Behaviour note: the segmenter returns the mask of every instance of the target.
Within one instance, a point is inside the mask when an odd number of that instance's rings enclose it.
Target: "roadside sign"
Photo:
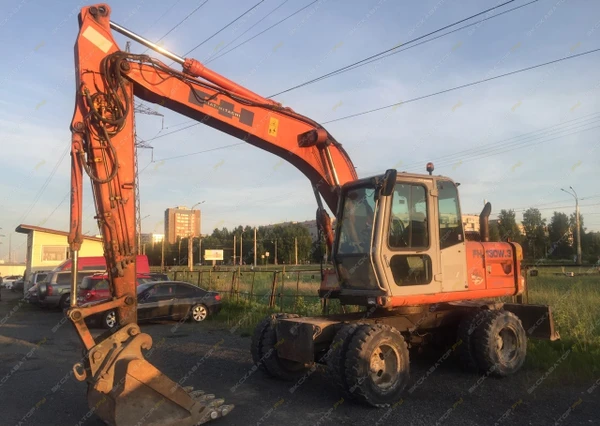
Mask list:
[[[205,250],[204,253],[204,259],[207,260],[223,260],[223,250]]]

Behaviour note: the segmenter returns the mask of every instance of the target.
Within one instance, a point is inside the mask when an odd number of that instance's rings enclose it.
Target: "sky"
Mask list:
[[[478,214],[486,200],[493,204],[492,217],[502,209],[515,209],[519,221],[525,208],[537,206],[548,219],[554,210],[572,214],[575,199],[560,190],[572,186],[580,198],[581,213],[588,231],[600,231],[600,137],[600,79],[598,72],[600,56],[598,52],[368,114],[324,125],[347,150],[361,178],[390,169],[424,173],[428,160],[436,165],[435,172],[460,182],[462,213]],[[26,237],[13,231],[20,223],[67,230],[69,221],[70,125],[74,107],[75,84],[73,48],[78,32],[77,13],[86,2],[67,0],[52,3],[28,0],[2,0],[0,10],[0,54],[4,61],[0,74],[0,226],[0,258],[7,259],[8,239],[12,239],[13,259],[24,261]],[[600,2],[565,0],[540,0],[514,11],[350,71],[275,97],[277,101],[321,123],[356,113],[417,98],[482,79],[600,48]],[[441,0],[405,2],[390,0],[266,0],[188,55],[207,63],[209,68],[265,97],[429,33],[503,2],[486,0]],[[271,154],[246,144],[226,148],[239,140],[201,124],[181,131],[193,121],[157,105],[145,104],[162,116],[136,114],[137,136],[154,147],[139,151],[142,232],[162,233],[165,208],[202,203],[202,234],[217,228],[314,219],[316,204],[309,181],[298,170]],[[184,19],[189,17],[160,41],[164,47],[181,56],[255,5],[259,0],[210,1],[190,15],[201,1],[122,0],[111,4],[113,21],[155,42]],[[88,179],[84,187],[84,232],[92,236],[98,233]],[[229,53],[218,56],[308,4],[306,9]],[[483,17],[528,3],[524,0],[516,0]],[[132,41],[131,52],[140,53],[146,49]],[[115,33],[120,48],[125,49],[126,38]]]

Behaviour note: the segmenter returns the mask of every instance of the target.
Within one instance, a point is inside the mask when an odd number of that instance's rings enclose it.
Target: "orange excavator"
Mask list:
[[[108,424],[122,426],[137,424],[162,425],[197,425],[226,415],[234,408],[215,396],[178,385],[145,360],[142,351],[151,349],[152,339],[138,328],[136,310],[136,206],[134,146],[134,96],[161,105],[278,156],[296,166],[311,182],[317,202],[317,221],[328,246],[334,268],[323,272],[320,293],[326,307],[329,300],[365,308],[359,312],[303,318],[281,313],[267,317],[257,327],[250,347],[254,361],[272,376],[295,380],[311,373],[314,363],[324,364],[343,395],[374,406],[388,406],[396,402],[406,386],[409,371],[408,348],[430,342],[450,340],[464,366],[502,376],[517,372],[525,358],[527,337],[558,339],[549,306],[523,304],[525,278],[520,271],[521,247],[513,242],[488,243],[487,220],[491,207],[488,203],[481,215],[480,241],[465,241],[456,183],[445,177],[432,175],[434,165],[428,164],[429,175],[401,173],[389,169],[382,175],[359,179],[351,160],[341,145],[317,122],[239,85],[190,58],[182,58],[111,21],[109,5],[99,4],[81,9],[75,55],[77,87],[76,106],[72,122],[70,247],[73,271],[71,294],[77,294],[76,272],[81,244],[83,171],[90,177],[110,280],[111,300],[82,308],[73,297],[68,314],[84,346],[84,358],[72,368],[77,379],[87,382],[89,407]],[[122,52],[113,38],[114,30],[183,66],[181,72],[148,55]],[[86,325],[85,318],[109,310],[117,310],[118,330],[94,339]],[[337,219],[335,233],[323,202],[335,213]],[[512,295],[515,304],[489,299]]]

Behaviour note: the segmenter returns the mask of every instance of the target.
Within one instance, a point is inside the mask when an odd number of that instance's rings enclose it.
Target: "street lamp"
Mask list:
[[[577,264],[580,265],[582,264],[581,240],[580,229],[580,214],[577,194],[571,185],[570,188],[572,192],[566,190],[562,188],[560,190],[574,197],[576,202],[576,224],[577,246]]]

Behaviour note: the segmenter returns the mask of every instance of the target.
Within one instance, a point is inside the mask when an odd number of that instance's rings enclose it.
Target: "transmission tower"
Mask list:
[[[138,150],[141,149],[153,149],[153,147],[147,142],[137,137],[135,122],[134,119],[134,132],[135,142],[134,146],[135,152],[134,151],[135,159],[135,190],[136,204],[135,208],[136,212],[137,254],[141,254],[141,208],[139,186],[139,173]],[[134,107],[134,112],[142,114],[164,117],[162,114],[141,103],[137,103]]]

